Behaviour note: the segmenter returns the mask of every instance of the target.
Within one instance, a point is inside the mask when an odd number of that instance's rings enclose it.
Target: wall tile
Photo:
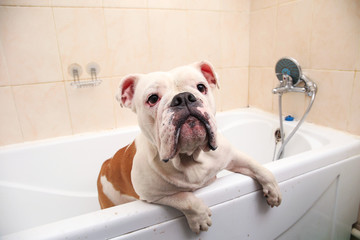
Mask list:
[[[348,122],[347,131],[348,131],[354,134],[360,135],[360,72],[358,71],[357,70],[353,85],[352,90],[350,106],[350,114]]]
[[[187,1],[183,0],[148,0],[148,7],[151,8],[155,8],[172,9],[187,9]]]
[[[51,0],[51,6],[60,7],[102,7],[102,0],[64,0]]]
[[[250,66],[259,66],[268,67],[273,66],[277,62],[274,58],[275,46],[275,38],[276,20],[276,16],[277,8],[269,8],[267,9],[258,11],[250,13]]]
[[[249,13],[245,12],[240,13],[232,12],[221,13],[221,19],[220,26],[221,30],[220,34],[221,38],[221,46],[220,50],[221,56],[221,67],[245,67],[249,66]]]
[[[346,71],[324,71],[308,70],[308,76],[315,81],[318,87],[317,95],[313,106],[308,116],[307,121],[322,125],[331,127],[345,131],[347,127],[347,122],[350,116],[350,110],[351,96],[354,78],[354,72]]]
[[[290,56],[296,59],[300,63],[303,68],[309,68],[310,64],[310,43],[312,19],[312,0],[305,0],[301,1],[292,2],[289,4],[283,5],[278,7],[277,21],[276,44],[276,49],[275,58],[278,59],[285,56]]]
[[[188,37],[188,41],[187,45],[189,50],[189,53],[191,58],[191,62],[199,61],[204,59],[209,61],[215,66],[220,66],[220,38],[221,34],[220,23],[220,13],[216,12],[194,11],[188,11],[187,24],[188,31],[187,33]]]
[[[282,115],[285,116],[289,115],[293,116],[296,120],[300,120],[304,113],[305,109],[308,106],[305,106],[305,102],[307,97],[304,93],[300,93],[290,92],[289,93],[283,94],[282,97]],[[272,112],[277,115],[279,114],[279,95],[274,93],[273,98],[273,110]]]
[[[271,0],[251,0],[251,9],[252,11],[266,8],[272,7],[276,5],[277,3],[277,1]]]
[[[221,102],[221,110],[224,111],[236,108],[244,107],[248,107],[248,68],[229,68],[227,69],[222,69],[222,73],[220,86]]]
[[[102,83],[96,87],[88,88],[75,88],[70,85],[70,81],[66,83],[66,89],[68,98],[70,114],[74,133],[78,133],[103,130],[107,129],[111,129],[115,127],[115,117],[113,105],[113,100],[114,102],[112,91],[113,91],[111,81],[108,79],[103,79]]]
[[[186,11],[162,10],[149,10],[150,45],[151,55],[151,71],[166,70],[172,69],[174,67],[183,65],[189,63],[191,54],[188,48],[187,32],[187,23],[188,19]]]
[[[0,5],[15,6],[49,6],[50,4],[50,0],[0,0]]]
[[[294,1],[300,1],[298,0],[278,0],[278,5],[284,4]]]
[[[62,63],[65,80],[72,80],[72,78],[68,72],[68,67],[73,63],[77,63],[82,66],[83,72],[82,76],[79,78],[90,78],[91,76],[85,70],[88,63],[95,62],[99,64],[100,68],[100,73],[97,75],[101,77],[105,76],[109,76],[107,46],[106,41],[106,35],[103,11],[102,9],[94,8],[54,8],[54,14]]]
[[[129,8],[147,8],[147,0],[103,0],[103,6],[106,7],[112,7]]]
[[[249,73],[249,105],[251,106],[260,108],[266,111],[272,112],[273,107],[273,97],[272,90],[274,86],[274,70],[271,68],[250,68]]]
[[[7,65],[3,49],[3,48],[0,40],[0,86],[5,86],[10,85],[10,80],[9,78]]]
[[[311,67],[317,69],[354,70],[358,54],[357,49],[360,42],[360,1],[356,0],[343,1],[341,0],[320,0],[314,2],[313,26],[311,44]]]
[[[359,48],[358,53],[356,64],[355,69],[356,67],[356,70],[360,71],[360,43],[359,41],[358,48]]]
[[[227,11],[235,11],[240,12],[244,11],[248,12],[250,9],[250,4],[251,0],[220,0],[220,10]]]
[[[3,145],[17,143],[23,141],[22,136],[21,129],[17,115],[16,108],[13,96],[10,87],[0,87],[0,107],[1,111],[0,118],[0,145]]]
[[[223,1],[219,0],[188,0],[188,8],[194,10],[194,9],[199,10],[219,10],[220,8],[220,3]]]
[[[27,85],[17,86],[13,87],[14,96],[20,123],[23,132],[24,140],[27,141],[73,134],[72,133],[64,85],[64,83],[47,83],[45,84]]]
[[[149,29],[147,18],[147,10],[140,10],[108,9],[104,9],[107,33],[109,54],[109,65],[111,76],[120,76],[131,73],[146,72],[150,71],[151,67],[150,64],[150,49],[148,33]]]
[[[123,108],[118,104],[117,104],[115,109],[116,117],[116,126],[119,128],[130,126],[138,126],[138,122],[136,113],[132,112],[131,109],[127,108]]]
[[[15,85],[31,83],[44,82],[61,81],[62,77],[55,32],[52,13],[50,8],[26,7],[0,7],[0,38],[7,63],[8,71],[10,77],[11,83]]]

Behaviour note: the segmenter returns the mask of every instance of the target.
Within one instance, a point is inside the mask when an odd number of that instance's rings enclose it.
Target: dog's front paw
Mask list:
[[[279,188],[276,182],[272,182],[274,183],[270,183],[263,187],[263,191],[264,197],[265,197],[268,204],[272,207],[276,206],[276,207],[280,205],[282,200],[281,193]]]
[[[207,231],[210,226],[212,225],[211,218],[211,211],[207,206],[203,205],[196,209],[193,209],[185,214],[186,217],[191,230],[197,234],[199,234],[201,230],[202,231]]]

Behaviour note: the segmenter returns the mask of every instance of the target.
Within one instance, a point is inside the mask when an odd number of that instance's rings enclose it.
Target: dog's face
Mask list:
[[[117,97],[121,105],[130,108],[137,114],[140,127],[142,131],[153,144],[157,147],[161,160],[166,161],[174,157],[179,153],[185,153],[189,155],[195,154],[202,150],[204,151],[215,150],[217,146],[216,141],[215,104],[212,89],[217,86],[217,77],[210,63],[205,62],[201,62],[190,65],[176,68],[168,72],[157,72],[146,74],[139,74],[129,75],[121,80]]]

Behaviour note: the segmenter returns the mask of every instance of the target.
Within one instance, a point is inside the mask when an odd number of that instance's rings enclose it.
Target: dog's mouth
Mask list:
[[[216,141],[216,129],[214,129],[214,124],[211,124],[210,116],[206,112],[202,114],[199,110],[193,109],[175,114],[172,120],[172,124],[175,128],[173,133],[174,135],[169,137],[174,139],[170,142],[168,156],[163,156],[163,161],[166,162],[170,159],[175,157],[179,153],[185,153],[191,155],[196,149],[200,148],[205,151],[214,150],[217,148]]]

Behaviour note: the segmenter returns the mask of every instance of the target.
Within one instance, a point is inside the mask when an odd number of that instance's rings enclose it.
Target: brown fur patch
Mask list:
[[[133,161],[136,151],[135,141],[133,143],[122,148],[110,159],[106,160],[103,164],[97,181],[98,193],[99,201],[102,209],[114,206],[110,199],[107,198],[103,191],[102,185],[100,181],[101,176],[105,175],[108,181],[112,183],[113,187],[122,194],[133,197],[139,200],[139,197],[135,191],[132,184],[131,177],[131,173]]]

